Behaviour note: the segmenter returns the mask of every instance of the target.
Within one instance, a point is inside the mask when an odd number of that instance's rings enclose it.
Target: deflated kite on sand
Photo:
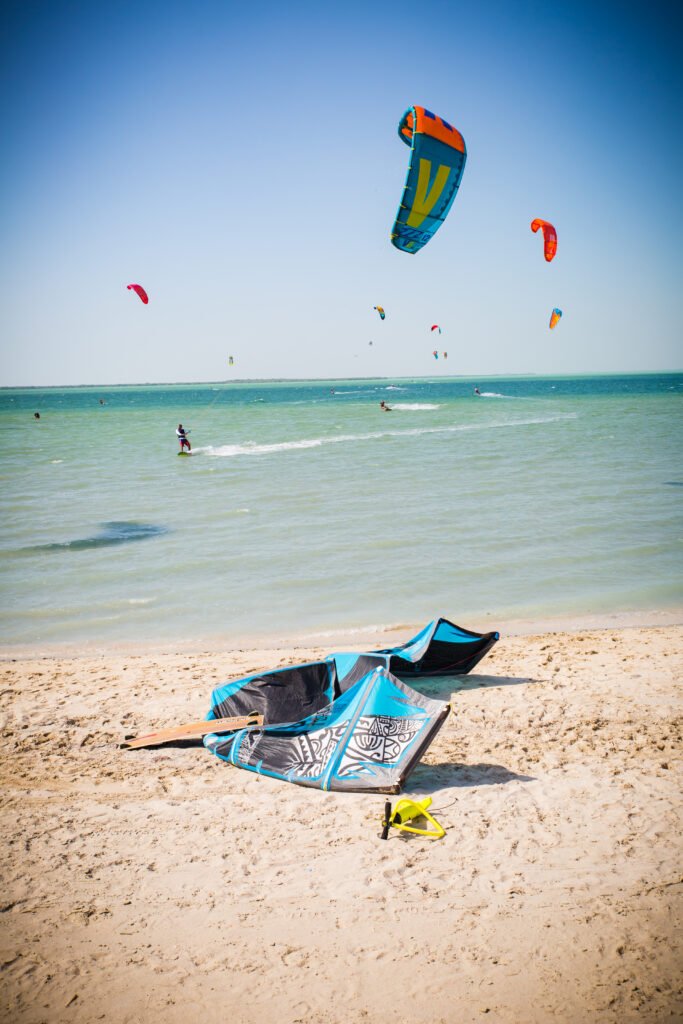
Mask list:
[[[478,634],[437,618],[403,645],[370,653],[333,653],[323,660],[259,673],[221,685],[213,692],[206,722],[192,723],[140,737],[125,744],[129,748],[203,736],[205,746],[219,758],[239,767],[315,789],[399,793],[411,771],[433,740],[449,712],[450,704],[419,694],[396,676],[463,674],[470,671],[499,638],[498,633]]]

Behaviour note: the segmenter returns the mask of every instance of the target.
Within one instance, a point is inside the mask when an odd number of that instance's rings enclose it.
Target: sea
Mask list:
[[[237,647],[300,636],[335,649],[335,638],[369,630],[423,625],[438,615],[480,632],[501,622],[674,609],[683,606],[683,373],[616,376],[370,379],[0,389],[0,502],[1,644],[5,647],[117,647],[140,644],[219,644]],[[190,433],[192,455],[179,458],[175,430],[180,421]]]

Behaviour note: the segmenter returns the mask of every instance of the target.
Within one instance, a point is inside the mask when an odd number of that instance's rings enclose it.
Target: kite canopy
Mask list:
[[[430,240],[446,218],[458,190],[466,161],[466,146],[461,133],[447,122],[422,106],[413,106],[405,112],[399,124],[398,132],[400,137],[411,149],[408,172],[400,205],[391,233],[391,241],[396,248],[409,253],[416,253]]]
[[[384,657],[386,668],[397,676],[403,677],[468,674],[499,639],[499,632],[491,632],[482,634],[464,629],[443,618],[439,618],[432,621],[410,640],[399,646],[372,652],[361,657]],[[341,662],[341,658],[350,659],[351,655],[334,654],[339,668],[343,665],[345,678],[351,670],[349,661]]]
[[[335,653],[320,661],[257,674],[225,684],[213,691],[207,721],[256,713],[263,714],[263,727],[245,729],[230,735],[209,734],[204,740],[205,746],[218,757],[242,768],[313,788],[355,791],[399,792],[411,770],[429,746],[448,714],[448,704],[422,696],[396,677],[468,673],[499,638],[499,633],[480,634],[463,629],[442,618],[436,619],[403,645],[369,653]]]
[[[145,290],[141,285],[137,284],[128,284],[127,287],[128,290],[133,290],[139,297],[144,304],[148,304],[148,296]]]
[[[338,692],[335,659],[329,658],[323,661],[284,668],[253,675],[224,685],[213,691],[208,719],[237,716],[254,711],[264,716],[264,726],[296,722],[326,707]]]
[[[431,332],[434,332],[436,329],[440,335],[441,333],[441,329],[438,324],[433,324],[431,327]]]
[[[260,683],[265,695],[264,727],[244,729],[229,736],[209,734],[203,742],[214,755],[239,767],[305,786],[327,790],[399,793],[408,775],[434,738],[449,712],[449,704],[419,695],[381,666],[355,664],[360,677],[343,691],[335,679],[336,698],[329,700],[329,687],[337,672],[334,658],[237,682],[214,692],[209,719],[234,714],[234,709],[258,699]],[[285,714],[296,716],[269,727],[272,698]],[[294,693],[288,693],[290,683],[294,683]]]
[[[554,308],[551,314],[549,325],[550,329],[553,329],[559,321],[563,314],[561,310],[557,308]]]
[[[556,254],[557,248],[557,236],[555,228],[551,223],[541,219],[534,219],[530,225],[532,232],[536,233],[539,229],[542,229],[544,240],[544,257],[547,262],[551,262]]]
[[[380,306],[378,306],[372,307],[377,311],[379,315],[381,320],[384,320],[386,315],[384,308]]]

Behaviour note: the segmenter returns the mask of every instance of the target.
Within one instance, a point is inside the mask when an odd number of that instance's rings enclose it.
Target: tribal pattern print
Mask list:
[[[368,762],[388,766],[397,764],[424,724],[424,720],[417,718],[397,718],[373,717],[359,718],[336,774],[341,777],[355,774],[360,771],[366,771]],[[324,774],[347,729],[347,725],[338,725],[331,728],[288,738],[289,749],[284,774],[295,777],[316,778]],[[253,732],[240,747],[240,761],[248,764],[258,760],[258,740],[264,736]],[[280,743],[284,741],[286,737],[280,736]]]
[[[293,737],[285,771],[287,775],[310,777],[317,777],[322,775],[346,730],[346,725],[339,725],[310,734]]]
[[[239,747],[237,759],[245,764],[249,764],[253,750],[258,744],[259,739],[264,735],[256,730],[245,734]]]
[[[381,716],[360,717],[357,723],[351,740],[345,751],[336,774],[339,778],[367,771],[368,763],[386,766],[397,765],[425,722],[419,718],[396,718]],[[315,778],[322,776],[348,728],[348,723],[291,737],[278,736],[278,743],[284,760],[283,773],[286,777]],[[256,765],[263,755],[262,741],[267,744],[268,734],[253,732],[246,735],[239,748],[238,761],[245,765]],[[288,749],[286,754],[281,748],[286,742]]]
[[[337,773],[340,778],[368,770],[368,762],[388,767],[399,764],[405,752],[424,725],[425,719],[419,718],[399,718],[379,716],[359,718],[351,741],[346,749]]]

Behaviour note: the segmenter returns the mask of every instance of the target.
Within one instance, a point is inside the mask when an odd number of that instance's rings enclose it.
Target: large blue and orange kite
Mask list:
[[[391,235],[392,245],[405,252],[416,253],[429,241],[444,221],[458,191],[466,160],[466,146],[461,133],[447,122],[423,107],[413,106],[406,111],[399,124],[398,132],[401,139],[411,147],[410,161],[402,198]]]

